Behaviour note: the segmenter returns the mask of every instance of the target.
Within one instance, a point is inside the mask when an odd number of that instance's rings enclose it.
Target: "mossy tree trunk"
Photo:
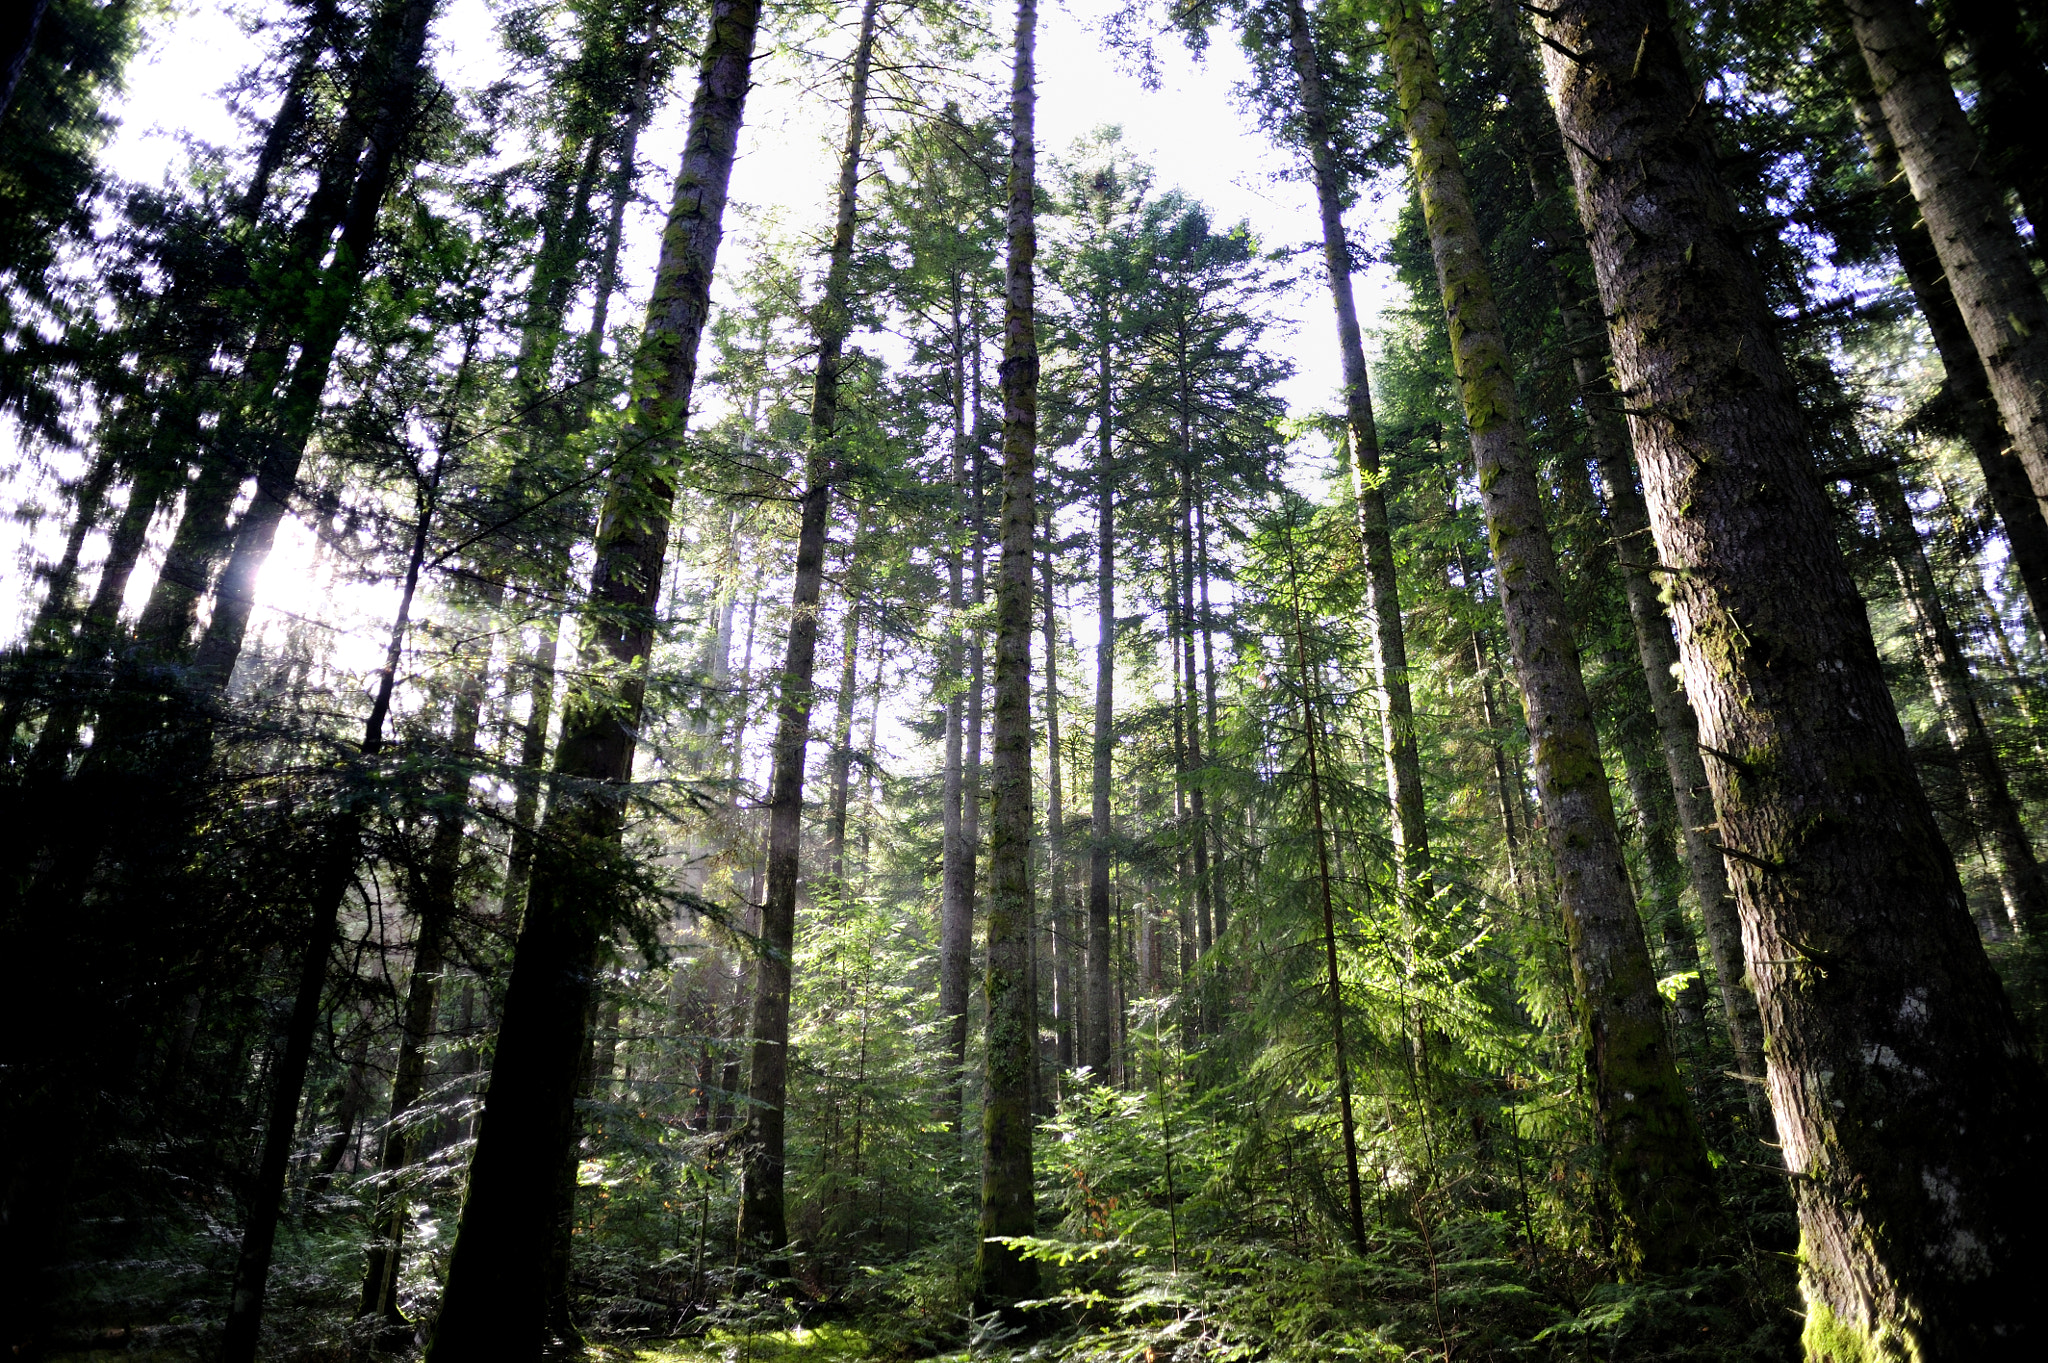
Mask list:
[[[1615,390],[1605,342],[1592,311],[1592,270],[1578,225],[1571,220],[1565,148],[1527,47],[1520,12],[1511,0],[1490,0],[1493,23],[1510,75],[1509,96],[1541,210],[1541,254],[1551,281],[1577,382],[1644,680],[1686,857],[1687,877],[1699,907],[1738,1073],[1751,1090],[1751,1112],[1760,1122],[1768,1113],[1760,1090],[1764,1073],[1761,1025],[1724,862],[1714,836],[1714,806],[1698,741],[1698,719],[1675,677],[1677,644],[1653,574],[1657,560],[1619,393]]]
[[[1771,312],[1666,6],[1656,0],[1559,0],[1539,17],[1545,64],[1569,155],[1660,557],[1667,568],[1686,691],[1695,707],[1765,1031],[1770,1096],[1800,1218],[1809,1357],[2024,1357],[2038,1340],[2032,1268],[2040,1258],[2042,1085],[1984,953],[1907,750],[1865,616],[1839,549]]]
[[[1014,44],[1004,312],[1002,491],[995,630],[996,647],[989,911],[985,994],[987,1009],[982,1188],[975,1297],[985,1308],[1005,1307],[1036,1294],[1037,1263],[996,1239],[1036,1233],[1031,1105],[1037,1046],[1032,961],[1035,936],[1031,859],[1032,811],[1030,645],[1036,503],[1037,396],[1039,365],[1034,308],[1035,254],[1035,0],[1018,0]]]
[[[1706,1148],[1671,1053],[1655,974],[1625,867],[1611,796],[1533,462],[1528,454],[1505,337],[1443,96],[1426,21],[1416,0],[1394,0],[1383,28],[1449,328],[1450,344],[1500,588],[1510,648],[1527,715],[1537,789],[1565,913],[1580,1024],[1587,1045],[1594,1113],[1617,1213],[1617,1247],[1630,1271],[1665,1271],[1694,1261],[1716,1231],[1719,1220]]]

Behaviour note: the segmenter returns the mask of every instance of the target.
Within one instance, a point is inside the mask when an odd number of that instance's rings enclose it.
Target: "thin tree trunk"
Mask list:
[[[1336,132],[1325,91],[1322,65],[1303,0],[1287,0],[1289,50],[1298,82],[1305,131],[1322,228],[1325,268],[1336,316],[1345,387],[1347,426],[1352,444],[1354,486],[1367,579],[1367,591],[1397,872],[1405,892],[1418,905],[1433,897],[1424,798],[1391,531],[1361,333],[1352,284],[1352,256],[1341,218],[1348,179],[1337,153]]]
[[[947,558],[950,624],[945,647],[945,739],[942,798],[943,841],[942,846],[939,966],[939,1012],[946,1025],[946,1052],[950,1066],[941,1113],[956,1136],[961,1129],[972,949],[974,858],[965,830],[965,789],[963,772],[965,701],[961,683],[966,651],[963,623],[966,604],[964,550],[955,542]],[[951,475],[956,519],[967,523],[968,394],[961,278],[956,273],[952,280],[951,353],[951,390],[953,413]]]
[[[852,64],[848,128],[840,166],[836,212],[827,276],[814,323],[818,349],[787,647],[781,677],[768,806],[769,840],[759,959],[754,990],[748,1096],[751,1110],[742,1142],[743,1159],[738,1233],[742,1244],[776,1267],[788,1238],[784,1201],[785,1123],[791,972],[802,835],[802,797],[814,691],[813,671],[832,489],[841,472],[839,393],[845,340],[851,327],[849,290],[866,122],[869,75],[879,0],[865,0]]]
[[[1328,837],[1323,811],[1319,748],[1320,722],[1314,701],[1318,682],[1308,656],[1305,628],[1301,608],[1293,524],[1288,527],[1288,560],[1291,609],[1309,779],[1308,795],[1315,846],[1335,1063],[1347,1181],[1349,1226],[1354,1246],[1363,1254],[1366,1245],[1352,1087],[1346,1043],[1342,980],[1336,934]]]
[[[1195,928],[1199,956],[1206,956],[1214,942],[1208,821],[1203,784],[1207,778],[1200,731],[1201,717],[1195,641],[1196,623],[1194,586],[1195,554],[1192,507],[1195,473],[1191,437],[1183,420],[1184,465],[1181,473],[1180,526],[1180,574],[1181,658],[1176,660],[1176,671],[1184,671],[1189,778],[1188,783],[1195,885]]]
[[[1414,0],[1396,0],[1383,28],[1437,271],[1515,668],[1527,711],[1538,791],[1566,917],[1580,1025],[1589,1051],[1593,1107],[1618,1216],[1618,1250],[1630,1271],[1663,1271],[1695,1261],[1719,1224],[1706,1148],[1672,1057],[1655,976],[1627,876],[1605,771],[1532,460],[1527,453],[1509,357],[1479,232],[1449,123],[1426,22]]]
[[[672,458],[687,416],[759,18],[759,0],[716,0],[640,353],[623,456],[615,462],[596,544],[582,689],[571,691],[554,766],[566,792],[551,803],[535,862],[440,1316],[426,1353],[436,1363],[489,1363],[534,1355],[544,1328],[551,1186],[574,1132],[574,1095],[598,945],[609,925],[587,882],[617,855],[624,814],[622,794],[631,772],[675,488]]]
[[[1114,734],[1115,616],[1115,472],[1111,374],[1112,354],[1107,332],[1107,294],[1096,300],[1103,314],[1096,358],[1098,392],[1096,486],[1096,602],[1098,626],[1091,761],[1091,811],[1087,913],[1085,1030],[1081,1061],[1097,1082],[1110,1082],[1118,1016],[1112,988],[1111,822]]]
[[[254,1363],[259,1351],[261,1322],[277,1228],[281,1218],[299,1108],[318,1023],[330,956],[343,902],[356,877],[364,828],[364,808],[359,792],[344,792],[344,805],[329,835],[323,866],[315,883],[312,908],[284,1050],[273,1075],[270,1107],[247,1219],[240,1244],[221,1347],[222,1363]],[[367,767],[381,752],[397,674],[432,525],[435,499],[431,489],[420,497],[410,555],[375,697],[364,730],[358,758]]]
[[[1914,0],[1843,0],[1905,173],[1990,384],[2005,425],[2038,499],[2048,503],[2048,308],[1975,136],[1959,104],[1944,61]]]
[[[1045,700],[1048,795],[1046,871],[1047,896],[1053,939],[1052,943],[1058,1065],[1063,1074],[1075,1065],[1074,995],[1071,906],[1068,890],[1069,870],[1065,842],[1057,639],[1057,608],[1052,548],[1054,540],[1053,507],[1048,503],[1043,517],[1046,548],[1042,566],[1043,578],[1042,621],[1045,655]]]
[[[999,567],[997,580],[992,832],[985,997],[987,1002],[982,1191],[974,1295],[983,1308],[1004,1307],[1037,1294],[1037,1262],[993,1238],[1036,1234],[1030,1078],[1036,1067],[1036,1018],[1030,978],[1035,916],[1031,878],[1032,800],[1030,693],[1030,650],[1039,362],[1034,316],[1035,234],[1034,50],[1037,0],[1018,0],[1011,105],[1012,148],[1009,162],[1003,363],[1003,453]]]
[[[1210,600],[1210,570],[1206,500],[1198,494],[1195,503],[1199,593],[1200,628],[1203,650],[1204,720],[1210,761],[1217,759],[1218,709],[1213,617]],[[1215,818],[1209,833],[1214,848],[1210,864],[1213,938],[1220,941],[1228,928],[1228,912],[1222,866],[1223,844],[1220,818]]]
[[[417,927],[387,1118],[376,1165],[388,1181],[374,1205],[372,1235],[357,1314],[403,1325],[396,1294],[410,1197],[397,1178],[425,1152],[425,1133],[408,1124],[408,1116],[425,1092],[428,1047],[440,1003],[448,933],[458,911],[457,884],[469,807],[469,793],[488,672],[488,648],[461,659],[461,681],[454,702],[445,776],[417,904]]]
[[[848,891],[846,847],[853,756],[852,735],[858,673],[861,616],[865,591],[864,541],[867,514],[864,507],[857,513],[856,524],[848,550],[849,561],[841,635],[840,670],[829,772],[830,789],[824,849],[834,891],[843,903]]]
[[[1989,844],[1989,858],[2011,926],[2029,937],[2048,929],[2048,891],[1996,749],[1973,694],[1969,667],[1944,606],[1897,469],[1887,468],[1863,480],[1913,629],[1916,650],[1947,739],[1960,766],[1973,819]]]
[[[1650,0],[1561,0],[1541,17],[1545,61],[1587,230],[1660,557],[1667,566],[1687,693],[1696,708],[1767,1040],[1770,1094],[1802,1227],[1801,1268],[1810,1356],[2021,1357],[2040,1336],[2031,1298],[2040,1245],[2042,1083],[1989,965],[1902,737],[1865,615],[1841,555],[1771,311],[1730,197],[1667,8]]]

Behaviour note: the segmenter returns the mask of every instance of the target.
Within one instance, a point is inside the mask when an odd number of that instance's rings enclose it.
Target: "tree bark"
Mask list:
[[[608,923],[600,891],[618,848],[633,757],[675,489],[675,459],[690,401],[759,19],[759,0],[716,0],[635,374],[625,454],[614,464],[596,544],[582,686],[570,693],[553,769],[564,782],[544,824],[500,1025],[496,1054],[441,1311],[426,1355],[436,1363],[486,1363],[534,1356],[543,1333],[551,1184],[573,1139],[575,1086],[598,947]]]
[[[987,1008],[983,1132],[983,1176],[974,1294],[983,1309],[1006,1308],[1036,1294],[1037,1262],[995,1238],[1036,1234],[1031,1104],[1037,1028],[1031,976],[1035,918],[1031,877],[1032,804],[1030,639],[1035,526],[1038,358],[1034,309],[1035,220],[1034,59],[1036,0],[1018,0],[1014,47],[1005,278],[1002,493],[996,612],[996,647],[988,949],[984,988]]]
[[[2039,1334],[2030,1285],[2040,1253],[2041,1076],[2024,1049],[1910,760],[1862,608],[1842,559],[1772,315],[1666,8],[1653,0],[1562,0],[1540,18],[1545,62],[1577,187],[1660,557],[1667,567],[1687,693],[1695,705],[1766,1036],[1770,1094],[1800,1216],[1809,1357],[2022,1357]]]
[[[1395,0],[1384,30],[1449,330],[1451,350],[1499,582],[1510,647],[1528,718],[1537,789],[1565,913],[1580,1024],[1588,1051],[1594,1113],[1617,1210],[1617,1248],[1629,1272],[1663,1272],[1695,1262],[1720,1224],[1706,1148],[1672,1057],[1656,980],[1624,862],[1607,780],[1533,462],[1527,453],[1510,360],[1479,233],[1444,102],[1428,29],[1416,0]]]
[[[777,1268],[788,1239],[784,1194],[789,1007],[802,834],[803,788],[814,692],[813,672],[832,489],[842,474],[839,392],[845,340],[851,328],[849,292],[858,194],[865,139],[869,77],[879,0],[865,0],[852,64],[848,127],[840,164],[835,220],[826,280],[813,322],[818,348],[787,647],[781,676],[768,805],[769,839],[759,958],[754,991],[748,1095],[751,1110],[742,1139],[742,1174],[738,1234],[742,1243]]]
[[[1528,53],[1518,12],[1510,0],[1492,0],[1493,23],[1507,55],[1516,128],[1529,156],[1532,188],[1543,208],[1544,257],[1568,342],[1636,646],[1686,856],[1687,876],[1700,910],[1738,1074],[1748,1087],[1752,1115],[1761,1123],[1767,1112],[1760,1090],[1764,1073],[1761,1027],[1743,948],[1740,925],[1714,830],[1715,813],[1698,741],[1698,720],[1675,678],[1677,645],[1654,578],[1655,550],[1619,395],[1614,388],[1607,348],[1587,308],[1592,267],[1580,228],[1570,220],[1565,148]]]
[[[1433,897],[1424,798],[1408,670],[1405,635],[1377,433],[1352,282],[1352,260],[1341,216],[1350,185],[1336,152],[1336,132],[1310,21],[1301,0],[1288,0],[1289,49],[1297,80],[1322,230],[1325,268],[1336,316],[1345,387],[1346,418],[1352,444],[1354,486],[1366,572],[1369,609],[1397,873],[1405,892],[1419,905]]]
[[[2038,500],[2048,503],[2048,308],[1972,129],[1958,102],[1942,58],[1913,0],[1843,0],[1905,173],[1987,376],[2004,423]]]

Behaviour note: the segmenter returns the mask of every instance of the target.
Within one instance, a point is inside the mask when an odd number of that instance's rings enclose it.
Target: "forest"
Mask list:
[[[1086,10],[1086,41],[1163,101],[1167,68],[1230,60],[1232,111],[1321,231],[1281,240],[1171,182],[1111,117],[1071,143],[1037,131],[1060,59],[1035,0],[235,0],[252,56],[225,90],[186,84],[236,135],[184,138],[149,181],[109,160],[144,54],[205,7],[162,0],[15,0],[0,23],[0,644],[0,1341],[15,1359],[675,1363],[872,1360],[1779,1360],[1940,1363],[2048,1357],[2048,877],[2048,245],[2048,4],[2023,0],[1132,0]],[[766,98],[834,130],[798,213],[734,194]]]

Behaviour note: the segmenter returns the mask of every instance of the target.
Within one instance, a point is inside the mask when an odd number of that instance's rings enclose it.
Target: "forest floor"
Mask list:
[[[602,1363],[838,1363],[842,1360],[865,1360],[874,1356],[868,1338],[857,1329],[829,1324],[816,1328],[758,1332],[720,1331],[695,1339],[628,1346],[593,1346],[590,1357]]]

